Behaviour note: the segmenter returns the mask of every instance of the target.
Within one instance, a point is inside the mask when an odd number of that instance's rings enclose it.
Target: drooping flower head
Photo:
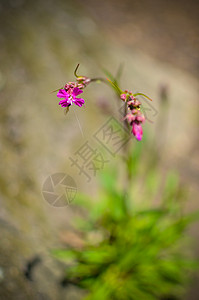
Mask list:
[[[125,99],[127,102],[128,112],[125,118],[128,122],[131,127],[132,125],[132,131],[131,131],[138,141],[142,141],[143,131],[141,124],[144,123],[145,119],[144,115],[142,114],[140,110],[141,102],[139,101],[133,96],[131,92],[125,91],[127,93],[121,95],[121,98],[125,98]],[[123,96],[126,95],[126,97]]]
[[[83,98],[77,98],[77,96],[84,92],[83,91],[77,87],[75,83],[68,83],[70,84],[66,84],[64,88],[59,90],[58,94],[57,92],[57,97],[60,98],[64,98],[58,103],[63,107],[67,107],[73,104],[73,103],[78,106],[81,107],[84,103],[85,102]]]

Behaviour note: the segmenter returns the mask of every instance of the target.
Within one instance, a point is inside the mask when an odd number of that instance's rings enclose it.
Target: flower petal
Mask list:
[[[142,138],[143,132],[142,127],[141,125],[134,122],[133,123],[132,128],[132,132],[134,136],[135,136],[138,141],[142,140]]]
[[[57,97],[62,98],[68,98],[68,94],[64,89],[60,89],[58,93],[57,92]]]
[[[73,103],[79,106],[80,107],[85,103],[84,99],[80,98],[75,98],[73,101]]]
[[[64,99],[60,101],[59,104],[60,105],[63,107],[67,107],[71,105],[70,104],[67,100]]]
[[[82,93],[83,93],[83,91],[76,87],[73,89],[73,94],[72,92],[73,96],[77,96]]]

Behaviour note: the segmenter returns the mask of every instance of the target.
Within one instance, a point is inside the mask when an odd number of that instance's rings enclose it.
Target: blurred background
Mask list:
[[[1,104],[0,119],[1,123],[0,134],[1,163],[0,170],[0,299],[76,299],[76,292],[72,288],[69,293],[58,284],[65,266],[51,257],[50,250],[70,242],[75,245],[82,242],[72,233],[70,225],[75,213],[71,205],[59,208],[49,204],[42,196],[42,187],[48,176],[59,172],[69,174],[74,179],[78,190],[94,198],[98,191],[98,173],[90,182],[71,165],[70,159],[87,140],[94,148],[98,147],[92,136],[108,119],[112,111],[118,110],[114,94],[106,85],[94,83],[84,91],[85,108],[74,108],[65,116],[56,96],[50,92],[62,86],[68,81],[74,81],[74,69],[80,62],[79,74],[91,77],[102,77],[104,67],[115,75],[121,63],[123,67],[120,88],[148,94],[153,99],[152,106],[145,105],[148,122],[143,126],[148,142],[144,144],[146,154],[153,145],[158,159],[160,176],[164,177],[164,173],[174,168],[180,175],[181,184],[186,187],[188,195],[186,206],[187,212],[199,209],[198,198],[199,161],[198,132],[199,121],[198,117],[199,107],[198,85],[199,71],[199,2],[195,0],[188,1],[168,0],[97,1],[61,0],[54,1],[0,0],[0,98]],[[199,279],[195,273],[190,288],[187,292],[186,299],[195,300],[199,299],[198,286]],[[198,223],[191,228],[189,233],[194,239],[193,252],[198,258],[199,242]],[[113,163],[118,159],[106,154],[106,158]],[[133,139],[129,142],[134,145],[137,141]],[[28,271],[33,268],[34,274]]]

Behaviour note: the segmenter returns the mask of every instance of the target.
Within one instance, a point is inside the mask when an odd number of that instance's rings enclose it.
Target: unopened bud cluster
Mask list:
[[[131,131],[136,138],[136,139],[140,141],[142,139],[143,131],[141,124],[144,123],[145,119],[144,115],[142,114],[140,110],[141,102],[134,97],[132,93],[127,90],[125,90],[125,92],[120,95],[120,97],[123,101],[127,102],[127,108],[128,112],[124,119],[126,119],[128,122],[131,127],[132,125],[132,131]]]

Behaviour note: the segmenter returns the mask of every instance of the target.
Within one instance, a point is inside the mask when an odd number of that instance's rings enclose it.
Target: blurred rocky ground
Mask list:
[[[103,66],[115,73],[120,63],[124,65],[121,87],[144,92],[153,98],[153,107],[147,113],[152,122],[144,126],[152,143],[156,143],[163,169],[178,168],[182,182],[188,186],[190,194],[188,210],[197,209],[199,168],[198,123],[199,32],[198,1],[145,1],[93,1],[89,0],[81,1],[39,1],[11,0],[0,2],[0,99],[1,103],[0,120],[1,157],[0,172],[0,224],[1,228],[0,265],[0,299],[78,299],[78,292],[71,287],[67,290],[60,288],[60,281],[65,266],[52,259],[50,250],[68,243],[81,243],[74,234],[71,238],[71,226],[75,213],[70,206],[59,208],[50,205],[43,199],[41,191],[43,183],[49,175],[59,172],[70,174],[75,180],[79,190],[94,196],[96,192],[96,177],[89,184],[83,176],[79,176],[77,170],[71,167],[69,157],[86,141],[92,141],[93,134],[109,117],[99,112],[98,104],[111,99],[110,109],[115,110],[113,93],[96,83],[85,91],[86,106],[82,109],[77,108],[65,117],[62,110],[57,104],[56,94],[50,94],[51,91],[74,79],[73,72],[76,65],[81,62],[80,73],[93,77],[103,76]],[[186,299],[199,299],[193,287]],[[194,237],[198,238],[198,229],[194,227]],[[168,100],[165,107],[163,93]]]

